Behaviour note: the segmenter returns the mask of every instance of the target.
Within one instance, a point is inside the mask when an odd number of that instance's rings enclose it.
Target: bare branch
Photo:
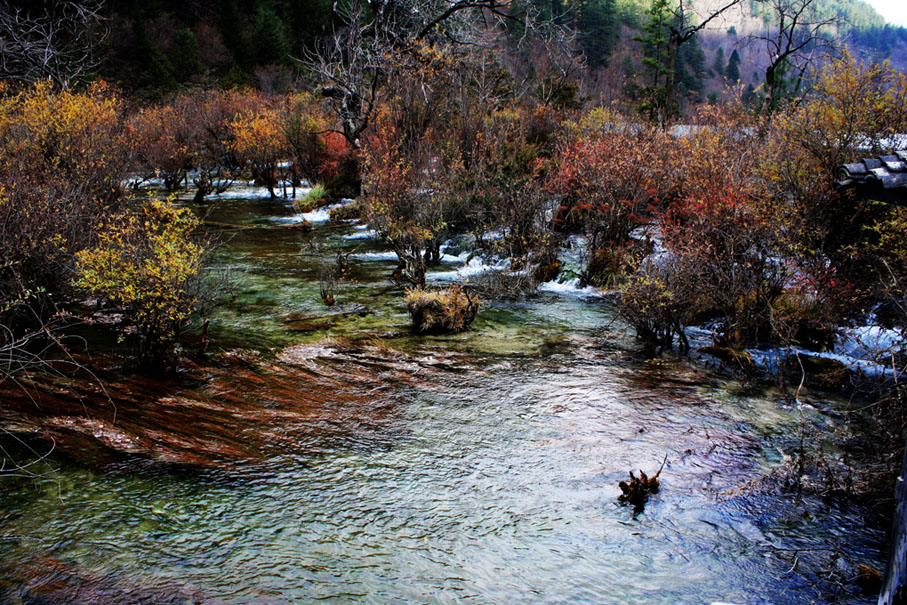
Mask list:
[[[28,82],[32,82],[49,78],[57,84],[65,87],[88,78],[101,62],[94,54],[94,49],[107,35],[105,20],[101,14],[102,4],[100,0],[65,1],[40,3],[35,7],[27,9],[11,6],[7,0],[0,1],[0,77]]]
[[[684,4],[684,0],[680,0],[678,6],[674,11],[675,22],[670,28],[672,40],[675,40],[678,46],[687,41],[704,28],[712,21],[730,9],[740,4],[742,0],[730,0],[718,9],[710,13],[698,24],[694,25],[689,22],[689,10]]]
[[[771,111],[777,104],[784,84],[782,80],[782,71],[791,70],[798,82],[816,57],[831,53],[835,46],[825,35],[838,22],[836,18],[819,18],[816,13],[816,0],[763,0],[769,7],[774,25],[764,32],[751,37],[751,41],[763,45],[769,57],[769,62],[765,72],[765,81],[766,95],[764,103],[764,111]]]
[[[479,46],[485,43],[484,36],[493,31],[502,32],[501,24],[506,20],[522,22],[522,16],[511,12],[513,0],[352,0],[340,6],[335,4],[335,13],[344,25],[319,49],[303,58],[308,68],[322,83],[321,94],[330,99],[345,137],[352,146],[359,147],[361,135],[368,127],[383,86],[401,70],[405,70],[407,61],[419,61],[420,48],[446,42],[468,46]],[[526,10],[526,23],[533,23]]]

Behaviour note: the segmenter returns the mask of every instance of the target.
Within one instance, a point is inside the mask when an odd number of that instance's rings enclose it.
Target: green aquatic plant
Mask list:
[[[328,191],[324,185],[320,184],[315,184],[306,194],[299,198],[294,203],[294,207],[301,212],[310,212],[315,209],[326,204],[327,202]]]

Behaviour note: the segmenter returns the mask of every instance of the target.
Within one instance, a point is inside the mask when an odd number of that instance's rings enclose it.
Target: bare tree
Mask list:
[[[532,27],[531,35],[524,36],[512,53],[508,62],[510,71],[518,80],[517,88],[522,95],[535,97],[540,103],[546,106],[553,104],[574,103],[581,75],[585,66],[583,54],[578,49],[576,33],[565,26],[552,23],[535,22]]]
[[[820,18],[816,10],[817,0],[760,0],[768,7],[770,21],[773,25],[762,34],[756,35],[752,38],[756,43],[763,44],[769,57],[769,63],[765,71],[765,96],[763,110],[768,113],[776,108],[782,96],[787,76],[795,81],[794,90],[798,89],[803,76],[809,66],[818,55],[827,54],[833,50],[832,42],[823,35],[830,31],[836,22],[835,18]]]
[[[376,107],[377,97],[381,88],[391,78],[392,64],[400,65],[402,59],[410,55],[417,45],[442,40],[468,44],[476,43],[470,34],[483,27],[489,29],[502,20],[516,18],[508,12],[512,0],[352,0],[342,6],[335,5],[335,12],[345,25],[316,52],[304,58],[309,67],[323,82],[321,94],[331,99],[341,125],[341,131],[352,146],[359,147],[361,134],[368,126]]]
[[[29,82],[48,78],[61,86],[67,87],[73,83],[87,79],[100,63],[93,51],[107,33],[101,13],[102,0],[89,0],[75,1],[59,0],[33,3],[25,8],[11,4],[9,0],[1,0],[0,5],[0,77]]]

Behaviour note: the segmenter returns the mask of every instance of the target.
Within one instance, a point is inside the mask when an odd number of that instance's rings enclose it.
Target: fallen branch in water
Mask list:
[[[638,513],[642,511],[650,494],[658,493],[660,487],[660,483],[658,479],[667,461],[667,454],[655,475],[650,478],[640,469],[640,476],[636,477],[631,469],[629,473],[631,482],[620,481],[619,486],[622,492],[618,499],[621,504],[632,504],[634,507],[634,512]]]

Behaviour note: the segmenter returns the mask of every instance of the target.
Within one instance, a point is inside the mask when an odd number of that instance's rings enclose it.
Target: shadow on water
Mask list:
[[[351,225],[316,225],[314,235],[286,229],[237,229],[216,259],[237,281],[236,301],[216,312],[212,358],[165,382],[130,374],[105,357],[93,363],[110,400],[91,377],[32,377],[27,396],[4,385],[4,427],[40,443],[56,442],[55,473],[43,480],[11,483],[0,499],[0,601],[39,603],[401,601],[738,602],[873,601],[846,581],[858,563],[880,566],[885,531],[872,510],[858,503],[778,492],[763,480],[798,439],[801,415],[771,392],[749,392],[728,379],[677,358],[640,359],[631,340],[610,324],[606,303],[548,294],[524,302],[487,305],[469,332],[449,337],[416,337],[386,277],[392,265],[381,246]],[[275,202],[232,200],[212,206],[210,220],[223,224],[270,226],[291,213]],[[618,504],[619,484],[631,469],[655,470],[667,455],[660,488],[640,514]],[[337,285],[338,309],[319,304],[317,270],[339,252],[351,252],[351,277]],[[828,429],[831,421],[816,407],[804,417],[811,426]],[[840,436],[825,430],[830,449]]]

